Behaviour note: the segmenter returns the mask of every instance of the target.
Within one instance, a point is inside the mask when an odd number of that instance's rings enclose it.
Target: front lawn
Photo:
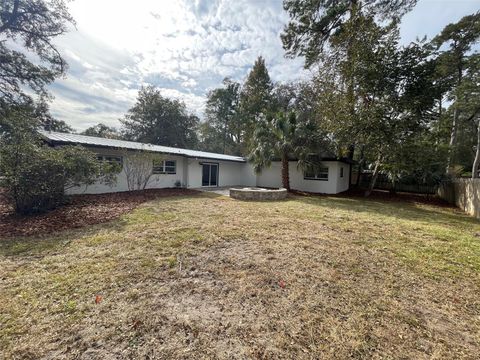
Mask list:
[[[161,198],[146,203],[118,219],[107,223],[48,236],[0,240],[0,354],[0,358],[108,359],[125,358],[173,359],[186,358],[308,358],[477,358],[480,348],[480,222],[449,207],[375,199],[293,196],[282,202],[239,202],[213,193]]]

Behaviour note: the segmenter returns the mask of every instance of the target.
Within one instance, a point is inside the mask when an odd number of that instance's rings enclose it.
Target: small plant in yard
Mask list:
[[[72,300],[70,300],[66,302],[64,307],[65,311],[66,312],[71,314],[75,312],[77,309],[77,305],[76,301]]]
[[[177,258],[173,256],[169,257],[167,261],[168,261],[168,266],[171,268],[175,267],[177,264]]]
[[[133,152],[125,152],[124,157],[124,171],[126,175],[128,188],[130,191],[139,190],[144,190],[149,183],[153,173],[155,163],[162,161],[162,156],[158,154],[146,151],[137,151]]]

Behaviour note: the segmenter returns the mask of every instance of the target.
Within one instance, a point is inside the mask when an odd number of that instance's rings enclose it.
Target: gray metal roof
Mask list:
[[[194,158],[222,160],[240,162],[247,162],[243,157],[207,152],[186,149],[171,147],[149,144],[136,142],[104,138],[74,134],[54,132],[44,131],[42,130],[38,132],[49,142],[67,144],[78,144],[88,146],[92,146],[116,148],[135,150],[140,150],[156,152],[174,155],[178,155]]]

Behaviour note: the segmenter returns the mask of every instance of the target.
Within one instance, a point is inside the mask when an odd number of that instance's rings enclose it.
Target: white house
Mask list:
[[[161,160],[153,164],[153,174],[146,188],[167,188],[180,186],[188,188],[241,186],[281,187],[281,162],[273,162],[271,167],[263,170],[260,174],[255,174],[252,165],[242,157],[141,143],[119,140],[64,133],[41,131],[41,135],[50,146],[82,145],[97,153],[98,158],[105,161],[117,162],[122,165],[124,161],[124,157],[133,152],[142,150],[161,154]],[[317,173],[305,173],[297,167],[297,161],[290,161],[289,167],[290,185],[292,189],[316,193],[333,194],[345,191],[349,189],[350,163],[332,158],[322,158],[322,166]],[[69,193],[100,193],[128,191],[127,178],[124,169],[118,175],[116,185],[111,187],[103,184],[97,184],[70,189]]]

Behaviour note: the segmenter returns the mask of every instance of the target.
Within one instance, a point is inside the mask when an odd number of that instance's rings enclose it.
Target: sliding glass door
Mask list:
[[[212,163],[203,163],[202,166],[202,186],[218,186],[218,164]]]

